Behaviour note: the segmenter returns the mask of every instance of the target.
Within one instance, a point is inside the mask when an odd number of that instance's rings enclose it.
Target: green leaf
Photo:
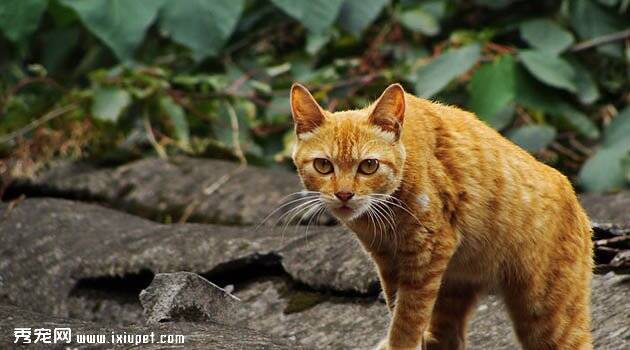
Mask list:
[[[449,5],[446,0],[423,0],[419,5],[421,9],[432,15],[436,19],[440,20],[444,19],[444,18],[449,10],[447,7]]]
[[[414,78],[415,84],[415,91],[418,96],[427,98],[432,96],[443,89],[450,81],[469,70],[478,60],[480,56],[480,46],[476,43],[456,49],[451,49],[418,70]]]
[[[603,147],[597,151],[595,155],[586,161],[580,171],[578,177],[579,184],[587,191],[601,192],[621,189],[628,185],[622,166],[622,161],[627,157],[630,150],[630,137],[627,141],[619,142],[607,147]]]
[[[37,29],[41,17],[48,5],[48,0],[2,0],[0,3],[0,29],[6,38],[15,43],[23,41]]]
[[[94,91],[92,99],[91,112],[94,118],[106,121],[116,122],[124,109],[131,103],[131,99],[130,94],[126,91],[117,87],[97,87]]]
[[[470,107],[480,118],[496,129],[501,129],[508,125],[511,121],[513,116],[513,110],[509,105],[514,101],[515,95],[515,63],[512,55],[505,55],[497,58],[492,62],[483,65],[476,71],[471,80],[470,85],[471,96]]]
[[[166,0],[147,0],[139,1],[117,0],[91,0],[87,1],[65,0],[59,0],[62,4],[71,8],[76,12],[87,29],[107,45],[121,61],[131,61],[135,50],[142,41],[146,31],[156,17],[159,10]]]
[[[433,36],[439,33],[440,29],[439,23],[437,19],[435,18],[428,12],[419,7],[417,7],[412,9],[404,11],[400,14],[399,19],[400,23],[406,28],[411,31],[420,33],[424,34],[428,36]]]
[[[232,33],[243,11],[244,5],[244,0],[217,1],[194,0],[186,1],[168,1],[160,15],[159,26],[161,30],[171,37],[174,41],[191,49],[194,58],[198,61],[208,56],[216,56]]]
[[[576,77],[575,69],[564,59],[547,52],[535,50],[524,50],[519,53],[519,58],[528,71],[539,80],[551,86],[567,90],[574,93],[578,90],[575,83]]]
[[[589,139],[594,140],[598,138],[600,134],[596,124],[586,115],[582,112],[576,109],[565,101],[559,101],[552,113],[558,117],[573,130]]]
[[[308,54],[314,55],[318,52],[330,42],[331,36],[330,32],[325,32],[319,33],[309,32],[306,36],[306,45],[305,49]]]
[[[548,146],[554,139],[556,135],[556,130],[552,127],[544,125],[527,125],[522,127],[512,130],[507,134],[508,138],[526,150],[532,153],[538,152]]]
[[[516,94],[515,99],[517,103],[531,109],[559,117],[562,122],[589,139],[597,139],[599,136],[599,131],[596,125],[583,113],[579,111],[560,97],[557,92],[537,81],[532,77],[521,67],[516,67]]]
[[[375,20],[389,1],[390,0],[345,0],[340,11],[340,15],[338,20],[341,27],[357,36]]]
[[[164,96],[160,98],[159,103],[163,113],[165,113],[170,120],[173,128],[176,140],[180,141],[184,147],[188,147],[190,139],[190,132],[188,122],[184,111],[181,106],[174,102],[170,96]]]
[[[282,0],[271,0],[272,3],[297,20],[305,27],[312,32],[319,33],[329,28],[335,20],[340,11],[343,0],[318,0],[304,1]]]
[[[587,69],[575,59],[570,59],[569,62],[573,68],[575,73],[574,82],[577,88],[577,94],[578,98],[582,103],[587,104],[591,104],[598,100],[600,96],[598,88],[596,83],[592,76],[590,71]]]
[[[551,20],[545,19],[536,19],[525,22],[520,25],[520,31],[521,37],[533,47],[553,54],[559,54],[568,48],[574,41],[573,35],[569,32]]]
[[[591,39],[622,30],[627,29],[627,21],[614,15],[612,11],[607,11],[599,5],[591,0],[572,0],[568,2],[568,7],[571,24],[581,39],[586,40]],[[622,45],[618,43],[598,46],[597,50],[602,53],[616,57],[622,57]]]
[[[620,112],[617,115],[605,129],[604,131],[603,144],[604,147],[608,147],[614,144],[621,142],[630,140],[630,106],[627,106]]]
[[[628,137],[630,130],[630,107],[627,107],[621,111],[605,129],[602,146],[583,166],[579,174],[579,181],[586,191],[607,191],[620,189],[628,185],[628,172],[627,163],[630,156],[630,137]]]

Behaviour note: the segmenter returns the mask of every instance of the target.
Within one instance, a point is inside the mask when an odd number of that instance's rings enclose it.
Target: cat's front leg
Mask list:
[[[446,237],[432,237],[441,240],[421,248],[418,252],[411,251],[399,253],[397,267],[399,271],[396,292],[396,299],[387,341],[387,350],[414,350],[427,348],[423,343],[430,320],[433,308],[436,301],[443,276],[456,245],[454,242],[449,242],[451,237],[447,234]]]

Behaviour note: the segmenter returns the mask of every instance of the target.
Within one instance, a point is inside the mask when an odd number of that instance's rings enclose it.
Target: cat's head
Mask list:
[[[334,216],[346,222],[356,219],[370,210],[384,210],[382,204],[400,185],[405,157],[405,151],[401,139],[405,110],[405,92],[400,84],[391,85],[386,89],[376,102],[362,109],[336,112],[332,113],[321,108],[306,88],[298,84],[294,84],[291,90],[291,107],[297,140],[293,155],[293,160],[303,183],[307,190],[316,192],[319,198]]]

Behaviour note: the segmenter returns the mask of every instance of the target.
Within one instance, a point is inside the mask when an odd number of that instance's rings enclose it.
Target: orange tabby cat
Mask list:
[[[303,86],[295,83],[291,91],[291,105],[297,137],[293,158],[304,186],[316,194],[316,203],[329,209],[342,223],[353,231],[377,265],[381,283],[392,317],[389,333],[378,349],[418,349],[422,344],[429,349],[465,349],[466,324],[480,296],[489,291],[499,294],[506,304],[519,340],[525,349],[591,349],[589,300],[592,263],[592,247],[589,220],[577,200],[570,182],[556,170],[541,163],[469,113],[456,108],[437,104],[405,93],[401,85],[390,85],[375,103],[363,109],[331,113],[322,109]]]

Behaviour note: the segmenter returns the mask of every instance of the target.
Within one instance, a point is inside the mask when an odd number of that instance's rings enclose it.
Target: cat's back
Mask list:
[[[411,133],[404,142],[408,148],[423,148],[428,146],[433,149],[433,153],[447,169],[456,180],[465,181],[469,178],[489,185],[491,179],[497,186],[501,180],[505,181],[530,183],[544,180],[549,181],[551,178],[563,183],[566,179],[561,173],[539,161],[527,152],[478,119],[474,114],[455,107],[436,103],[409,95],[408,102],[408,116],[405,120],[405,130]]]
[[[434,185],[442,189],[449,188],[455,199],[462,224],[474,231],[486,227],[503,228],[507,231],[517,226],[524,227],[534,224],[542,226],[550,225],[553,220],[578,213],[580,220],[586,222],[585,217],[569,180],[557,170],[539,161],[480,120],[473,114],[454,107],[439,104],[411,96],[407,101],[409,108],[405,121],[405,132],[410,131],[414,135],[407,135],[404,141],[407,148],[430,148],[430,152],[420,155],[411,151],[416,168],[430,164],[444,172],[443,176],[435,177],[438,182],[444,177],[449,179]],[[430,168],[429,173],[439,170]]]

